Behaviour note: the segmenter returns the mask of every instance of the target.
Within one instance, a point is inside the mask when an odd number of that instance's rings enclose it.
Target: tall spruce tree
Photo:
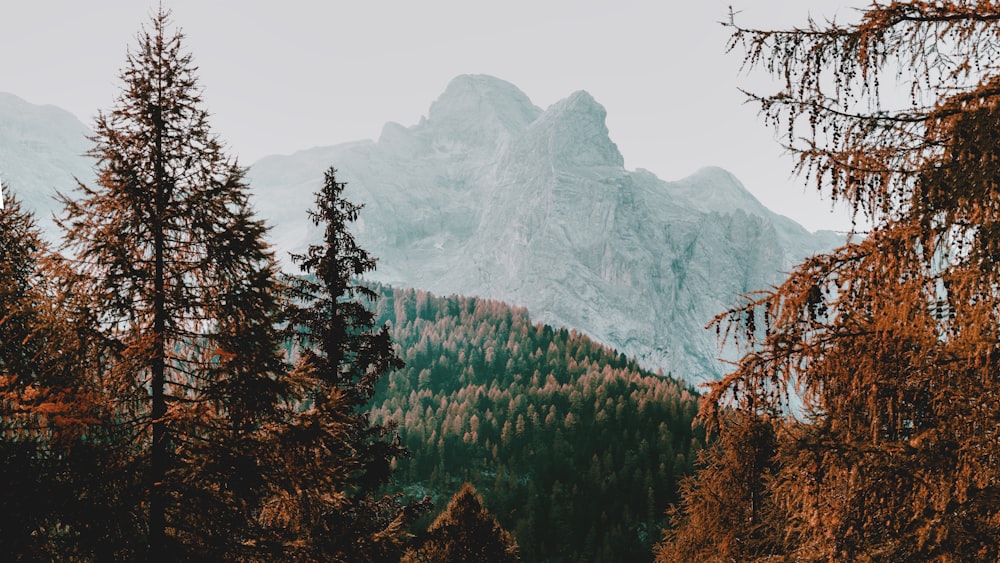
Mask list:
[[[304,276],[290,280],[295,307],[290,312],[289,333],[302,347],[291,379],[307,401],[295,406],[288,423],[275,434],[288,466],[283,482],[278,482],[264,518],[287,549],[286,556],[297,560],[334,561],[394,561],[402,554],[406,520],[425,508],[427,500],[403,507],[398,496],[381,492],[390,479],[392,460],[407,455],[391,425],[373,424],[367,410],[379,378],[403,364],[396,355],[386,326],[375,327],[375,314],[365,301],[374,301],[378,295],[358,282],[358,278],[373,270],[377,261],[359,246],[347,227],[357,219],[361,207],[343,198],[345,184],[337,181],[334,168],[329,169],[310,216],[314,224],[323,228],[323,244],[311,245],[305,254],[293,256]]]
[[[739,467],[741,452],[765,452],[748,428],[774,428],[774,448],[749,470],[730,473],[741,481],[725,490],[756,492],[707,503],[716,482],[708,467],[690,485],[661,551],[661,560],[930,561],[994,561],[1000,558],[1000,302],[1000,56],[1000,4],[985,0],[872,2],[852,24],[810,22],[807,27],[785,31],[750,30],[734,27],[733,46],[746,48],[748,65],[765,67],[785,83],[776,95],[754,97],[821,190],[850,205],[873,225],[871,232],[831,253],[805,260],[781,286],[718,318],[751,347],[734,372],[712,386],[701,415],[723,436],[708,459],[724,467]],[[886,80],[899,79],[911,96],[898,104],[884,96]],[[699,535],[721,541],[691,541]],[[723,512],[746,516],[725,519]]]
[[[278,402],[285,391],[274,323],[278,310],[275,260],[263,241],[265,226],[252,214],[243,169],[225,153],[222,143],[210,131],[191,56],[182,50],[182,33],[170,31],[169,15],[161,9],[141,32],[120,76],[124,86],[114,108],[97,116],[92,155],[99,162],[96,185],[79,185],[77,198],[62,196],[66,211],[61,223],[79,274],[74,290],[92,297],[107,356],[101,383],[113,404],[118,426],[129,431],[131,452],[141,463],[145,476],[140,505],[129,508],[146,521],[147,551],[139,557],[162,560],[239,558],[244,551],[256,547],[256,513],[266,470],[259,447],[263,425],[277,418]]]

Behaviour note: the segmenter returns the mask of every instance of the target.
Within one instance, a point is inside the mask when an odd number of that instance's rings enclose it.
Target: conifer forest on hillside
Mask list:
[[[778,285],[741,296],[707,323],[742,354],[723,378],[695,389],[699,374],[658,374],[574,329],[535,323],[526,308],[476,296],[445,295],[369,282],[378,262],[351,234],[365,210],[348,199],[332,161],[313,200],[300,211],[319,234],[284,273],[251,201],[246,171],[212,130],[193,59],[182,34],[162,8],[141,28],[118,76],[119,97],[97,114],[89,156],[96,162],[95,178],[59,190],[61,242],[49,244],[15,186],[2,185],[0,232],[0,552],[13,561],[342,561],[346,562],[807,561],[1000,561],[1000,23],[1000,3],[984,0],[873,2],[850,23],[810,21],[785,31],[746,29],[731,15],[729,49],[781,82],[775,94],[747,94],[822,195],[847,205],[865,228],[838,248],[806,258]],[[891,83],[904,86],[905,100],[889,93]]]

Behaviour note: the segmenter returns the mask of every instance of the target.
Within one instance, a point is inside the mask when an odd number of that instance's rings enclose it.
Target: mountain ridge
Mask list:
[[[578,91],[540,111],[531,123],[524,123],[534,107],[520,89],[499,79],[480,75],[456,77],[416,125],[386,124],[378,141],[336,145],[256,162],[249,173],[261,209],[268,209],[278,225],[294,224],[281,205],[318,186],[326,166],[335,165],[351,199],[365,204],[357,230],[361,244],[380,257],[377,281],[447,294],[476,295],[527,307],[539,322],[572,327],[639,359],[646,367],[659,368],[693,382],[715,379],[725,370],[713,335],[702,328],[716,314],[734,304],[740,294],[774,285],[800,258],[843,242],[830,232],[810,233],[792,220],[766,209],[730,172],[707,166],[680,180],[667,183],[646,170],[629,171],[605,124],[606,110],[586,92]],[[295,236],[287,226],[275,229],[282,246],[304,244],[310,235],[298,225]],[[466,132],[483,127],[487,132],[470,139]],[[515,115],[518,119],[496,119],[495,115]],[[735,359],[735,350],[720,354]]]
[[[704,324],[744,293],[774,285],[800,258],[843,242],[843,236],[827,232],[810,233],[792,220],[766,209],[730,172],[709,165],[680,180],[663,181],[647,170],[625,170],[623,155],[608,134],[605,108],[584,90],[577,91],[542,110],[513,84],[487,75],[456,76],[414,126],[386,122],[378,139],[347,142],[261,158],[248,168],[254,206],[272,229],[270,238],[284,267],[291,268],[288,252],[300,252],[319,235],[305,216],[327,168],[335,165],[351,199],[365,205],[355,229],[360,243],[380,260],[375,281],[433,291],[439,295],[462,294],[497,299],[528,308],[538,322],[576,329],[639,360],[651,370],[659,368],[692,382],[715,379],[726,369],[717,357],[736,358],[733,350],[720,351]],[[38,215],[49,239],[59,236],[48,215],[56,210],[54,191],[70,192],[77,179],[93,181],[93,161],[86,156],[89,130],[68,112],[29,104],[10,95],[0,98],[0,176]]]

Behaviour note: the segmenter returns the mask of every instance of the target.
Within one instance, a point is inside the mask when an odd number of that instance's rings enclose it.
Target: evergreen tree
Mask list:
[[[435,520],[427,532],[427,536],[419,547],[406,553],[402,561],[408,563],[429,562],[442,563],[503,563],[520,561],[517,544],[513,537],[504,529],[483,505],[482,499],[471,484],[465,483],[452,499],[447,507]]]
[[[37,347],[45,340],[31,338],[36,332],[37,319],[44,297],[45,280],[40,270],[40,264],[43,247],[33,216],[23,210],[20,203],[7,186],[3,186],[4,205],[0,212],[0,308],[0,368],[0,372],[29,382],[45,370],[42,364],[47,358]]]
[[[740,474],[730,490],[754,490],[765,505],[773,507],[771,524],[752,527],[717,514],[733,507],[702,502],[712,491],[713,477],[704,470],[691,485],[662,551],[664,560],[697,560],[681,539],[698,534],[766,547],[741,553],[741,559],[924,561],[992,561],[1000,558],[1000,417],[1000,380],[996,376],[1000,354],[1000,116],[1000,5],[986,0],[873,2],[854,24],[810,23],[807,28],[776,32],[734,28],[733,45],[746,47],[748,65],[763,66],[786,82],[781,93],[756,97],[768,119],[788,135],[787,146],[800,155],[800,167],[836,199],[845,202],[874,225],[870,234],[829,254],[808,259],[780,287],[717,319],[751,347],[734,372],[712,386],[701,413],[727,444],[752,444],[746,429],[770,424],[775,430],[775,451],[768,461]],[[882,96],[885,76],[900,78],[911,94],[909,102],[896,106]],[[728,500],[745,513],[747,500],[737,497]],[[741,447],[724,447],[721,455],[733,457]],[[738,418],[725,415],[728,404],[740,411]],[[770,538],[752,537],[763,530]]]
[[[289,280],[295,304],[290,313],[289,333],[302,347],[292,378],[295,386],[309,401],[294,406],[288,425],[275,433],[287,464],[284,482],[278,483],[264,518],[296,560],[377,561],[398,559],[402,550],[406,520],[424,508],[426,502],[404,507],[397,497],[380,491],[390,481],[392,460],[408,455],[390,424],[373,424],[366,409],[379,379],[391,369],[403,366],[395,353],[386,326],[375,327],[375,315],[363,300],[374,301],[376,294],[354,280],[375,268],[375,259],[358,246],[347,225],[357,219],[360,207],[343,198],[345,184],[337,181],[333,167],[325,173],[324,185],[316,197],[316,209],[309,212],[313,223],[324,228],[323,244],[311,245],[304,255],[293,255],[305,277]]]
[[[183,52],[181,32],[169,32],[168,14],[161,9],[138,35],[138,46],[129,51],[121,78],[124,86],[114,108],[97,116],[92,154],[99,162],[96,185],[78,185],[78,198],[61,197],[67,211],[60,223],[79,267],[74,291],[91,296],[105,346],[100,355],[107,357],[101,383],[113,406],[120,429],[129,436],[131,454],[146,469],[140,506],[129,507],[147,521],[148,559],[235,558],[254,545],[256,514],[265,471],[258,452],[263,424],[278,417],[278,401],[285,391],[274,323],[279,306],[275,263],[262,238],[266,227],[252,215],[243,168],[226,155],[220,141],[210,131],[207,111],[203,109],[191,56]]]

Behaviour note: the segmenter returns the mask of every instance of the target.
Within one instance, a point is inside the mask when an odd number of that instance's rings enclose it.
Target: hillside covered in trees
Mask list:
[[[701,435],[691,424],[697,411],[697,394],[675,380],[641,370],[636,363],[576,332],[532,323],[526,310],[494,301],[465,297],[439,298],[422,291],[382,288],[378,306],[379,323],[387,321],[406,367],[389,374],[380,385],[374,399],[374,421],[398,421],[400,436],[413,457],[399,460],[395,480],[412,496],[430,495],[441,506],[466,480],[474,485],[502,525],[514,534],[526,561],[648,561],[668,504],[676,501],[677,479],[691,472],[695,453],[701,447]]]

